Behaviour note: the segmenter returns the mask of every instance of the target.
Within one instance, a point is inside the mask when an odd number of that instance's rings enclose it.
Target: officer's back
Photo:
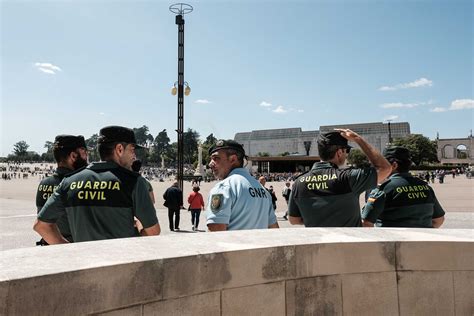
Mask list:
[[[378,180],[384,179],[390,173],[390,165],[379,153],[358,134],[348,129],[339,129],[335,131],[318,135],[318,150],[322,161],[315,163],[310,171],[297,178],[292,188],[288,207],[290,224],[303,224],[307,227],[356,227],[361,226],[359,199],[360,194],[368,189],[375,188]],[[349,168],[343,168],[351,148],[348,144],[348,140],[356,142],[367,156],[373,166],[361,169]]]
[[[41,181],[38,187],[36,197],[36,204],[38,214],[48,199],[55,191],[64,177],[68,174],[87,165],[87,151],[84,137],[80,135],[79,136],[71,135],[57,135],[52,147],[53,155],[57,163],[57,168],[51,176],[46,178]],[[73,241],[68,220],[67,215],[63,214],[56,223],[62,236],[71,242]],[[36,245],[47,245],[43,238]]]
[[[413,177],[409,172],[411,164],[410,153],[408,149],[398,146],[388,147],[384,152],[384,156],[388,159],[392,166],[392,171],[391,176],[376,189],[372,191],[362,212],[362,217],[364,220],[364,226],[373,226],[376,221],[378,226],[387,227],[417,227],[424,228],[439,227],[444,221],[444,211],[438,201],[433,190],[428,183],[416,177]]]
[[[143,225],[142,235],[159,235],[160,229],[154,208],[149,194],[147,181],[137,173],[131,171],[132,163],[136,158],[135,154],[136,140],[132,130],[124,127],[116,126],[110,126],[101,129],[98,141],[99,147],[99,153],[103,161],[93,163],[86,168],[65,178],[58,188],[56,192],[47,202],[40,212],[34,228],[49,243],[63,243],[67,241],[55,232],[55,223],[62,214],[67,213],[74,241],[85,241],[135,236],[134,215]]]

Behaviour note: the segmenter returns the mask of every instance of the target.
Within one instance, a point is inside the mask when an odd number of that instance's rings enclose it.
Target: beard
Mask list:
[[[81,157],[79,155],[73,163],[73,166],[74,170],[80,169],[81,168],[87,166],[88,163],[87,160],[86,160]]]

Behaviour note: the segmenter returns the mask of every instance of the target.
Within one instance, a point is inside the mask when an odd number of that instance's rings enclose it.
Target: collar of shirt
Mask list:
[[[231,177],[229,176],[236,174],[240,175],[244,175],[249,174],[248,170],[242,167],[238,168],[235,168],[231,171],[227,177]]]
[[[412,175],[408,172],[404,173],[395,173],[390,176],[390,178],[395,177],[404,177],[404,178],[408,177],[412,177]]]
[[[317,162],[313,165],[311,170],[323,169],[332,168],[338,169],[338,166],[330,162],[323,161],[321,162]]]
[[[118,164],[113,161],[103,161],[99,162],[93,162],[86,168],[93,170],[98,170],[109,169],[118,168],[119,166]]]
[[[64,167],[58,167],[55,171],[55,173],[59,176],[63,176],[67,174],[72,172],[74,170]]]

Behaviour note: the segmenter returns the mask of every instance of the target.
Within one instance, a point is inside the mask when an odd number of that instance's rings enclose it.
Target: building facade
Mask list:
[[[437,157],[441,164],[465,164],[474,165],[474,138],[471,134],[469,137],[465,138],[437,139]]]
[[[317,145],[317,139],[320,133],[325,133],[333,130],[337,128],[348,128],[356,132],[366,139],[370,144],[380,151],[384,149],[389,142],[390,137],[393,139],[408,136],[410,133],[410,126],[408,122],[390,123],[375,122],[371,123],[320,126],[320,130],[308,131],[304,131],[300,128],[293,128],[262,130],[256,130],[249,132],[240,132],[235,135],[234,140],[242,144],[250,160],[259,163],[252,163],[253,169],[257,169],[261,172],[281,172],[284,168],[287,171],[304,171],[311,167],[312,163],[320,160]],[[352,147],[359,147],[355,144],[351,143]],[[283,164],[284,160],[288,164]]]
[[[234,140],[243,145],[248,157],[265,155],[274,156],[281,156],[284,154],[295,155],[318,156],[317,143],[317,139],[320,133],[325,133],[333,130],[337,128],[348,128],[356,132],[362,136],[373,146],[381,152],[389,142],[390,135],[392,139],[405,137],[410,134],[410,126],[408,122],[392,123],[391,124],[378,122],[376,123],[369,123],[321,126],[320,130],[310,131],[304,131],[300,128],[272,129],[273,130],[257,130],[250,132],[244,132],[236,133]],[[357,147],[354,143],[350,145]]]

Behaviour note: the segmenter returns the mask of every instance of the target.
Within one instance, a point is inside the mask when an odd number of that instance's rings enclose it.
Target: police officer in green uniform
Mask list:
[[[409,171],[412,162],[411,162],[409,150],[403,147],[390,147],[385,150],[384,157],[391,163],[392,169],[391,176],[376,189],[372,191],[362,212],[363,225],[369,227],[373,227],[375,222],[377,226],[384,227],[406,227],[437,228],[441,226],[444,221],[444,216],[445,212],[439,203],[432,188],[424,181],[411,175]]]
[[[36,200],[37,212],[39,212],[66,174],[70,173],[87,165],[87,151],[84,136],[62,135],[57,135],[53,144],[53,155],[57,163],[57,168],[52,176],[46,178],[41,181],[37,189]],[[57,225],[62,236],[70,242],[73,242],[66,213],[57,220]],[[48,245],[44,239],[41,239],[36,245],[45,246],[43,245]]]
[[[380,182],[390,174],[390,165],[384,157],[358,134],[348,129],[337,129],[333,132],[322,134],[318,137],[318,150],[322,161],[314,164],[311,170],[296,179],[291,192],[288,208],[289,212],[289,220],[291,224],[303,224],[307,227],[360,227],[361,223],[359,197],[365,190],[376,187],[378,181]],[[366,155],[373,166],[359,169],[353,168],[343,168],[351,148],[348,144],[348,140],[358,144],[361,149]]]
[[[136,157],[135,153],[136,143],[135,135],[131,129],[119,126],[108,126],[100,130],[98,140],[98,150],[102,161],[93,163],[78,172],[67,175],[39,213],[34,228],[49,244],[67,243],[68,241],[59,233],[56,223],[63,214],[67,214],[71,232],[74,242],[131,237],[135,236],[134,216],[143,224],[142,236],[159,235],[160,229],[155,209],[150,197],[146,180],[137,173],[132,171],[132,164]]]

